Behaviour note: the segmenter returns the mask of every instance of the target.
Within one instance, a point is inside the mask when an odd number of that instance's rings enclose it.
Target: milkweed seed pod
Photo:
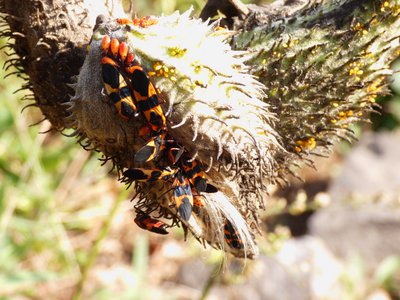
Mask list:
[[[354,140],[353,132],[348,126],[356,122],[368,122],[370,112],[374,109],[376,96],[389,93],[387,76],[391,74],[390,63],[399,56],[400,14],[400,1],[344,1],[323,1],[313,2],[294,15],[274,21],[269,24],[254,28],[235,36],[232,44],[235,49],[246,49],[253,54],[247,62],[252,74],[256,75],[266,88],[266,96],[263,100],[272,106],[279,119],[274,128],[278,133],[287,152],[279,165],[283,173],[297,162],[308,159],[310,153],[326,155],[337,139]]]
[[[272,127],[275,117],[269,110],[269,106],[261,100],[265,95],[262,85],[250,74],[243,63],[247,52],[231,50],[227,40],[233,33],[214,24],[208,25],[198,20],[190,19],[190,11],[183,14],[176,13],[170,16],[157,18],[149,25],[129,23],[125,24],[112,20],[99,25],[93,36],[89,51],[75,86],[75,94],[70,103],[70,126],[76,128],[76,132],[89,146],[100,150],[121,168],[133,166],[133,157],[144,141],[138,137],[139,128],[146,122],[141,116],[126,121],[118,118],[106,95],[102,94],[101,61],[101,41],[105,35],[126,42],[139,64],[146,70],[160,92],[159,98],[167,119],[168,134],[194,159],[200,163],[204,169],[209,169],[207,180],[218,188],[219,192],[215,194],[206,194],[206,204],[200,217],[194,216],[190,222],[207,223],[198,227],[208,228],[208,236],[202,230],[197,236],[210,242],[214,247],[223,248],[224,220],[228,220],[237,231],[245,246],[238,255],[253,256],[257,251],[249,227],[242,217],[246,212],[249,218],[255,218],[256,211],[262,204],[258,190],[262,190],[265,180],[273,170],[272,153],[281,148]],[[171,218],[171,199],[161,200],[171,195],[153,183],[135,184],[139,194],[140,209],[158,208],[166,218]],[[189,223],[185,225],[190,229],[195,228]]]

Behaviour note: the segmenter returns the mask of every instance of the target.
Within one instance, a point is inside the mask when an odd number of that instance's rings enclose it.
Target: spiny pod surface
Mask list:
[[[166,17],[137,19],[130,21],[122,19],[113,20],[100,24],[93,36],[89,52],[74,88],[76,92],[70,103],[70,123],[83,143],[101,151],[116,164],[119,170],[130,168],[123,178],[124,182],[133,182],[139,199],[135,207],[141,212],[150,214],[156,210],[165,218],[172,219],[173,224],[181,223],[200,240],[205,240],[214,247],[227,250],[238,256],[252,257],[257,254],[253,231],[257,222],[257,211],[262,205],[261,193],[265,178],[271,175],[273,168],[272,153],[278,150],[282,151],[272,127],[274,117],[266,103],[262,101],[265,94],[263,87],[249,72],[243,63],[247,54],[242,51],[232,51],[227,40],[233,33],[214,24],[208,25],[198,20],[190,19],[190,11],[181,15],[177,13]],[[147,101],[153,93],[153,84],[158,94],[152,98],[158,101],[166,118],[166,128],[150,126],[153,137],[148,141],[139,135],[146,122],[153,126],[150,115],[140,114],[125,119],[121,118],[110,100],[113,89],[108,85],[104,91],[102,58],[104,51],[102,44],[105,36],[126,44],[134,58],[131,69],[124,69],[122,61],[128,57],[124,54],[117,67],[124,76],[140,111],[144,111],[142,100]],[[205,178],[209,185],[215,186],[217,190],[210,192],[204,184],[194,185],[194,179],[176,185],[176,179],[182,173],[189,178],[194,175],[188,166],[193,160],[199,168],[197,179]],[[180,163],[183,169],[157,181],[148,169],[169,167],[178,168]],[[184,151],[185,163],[176,162],[167,157],[169,142]],[[150,79],[145,88],[137,83],[147,81],[137,76],[143,70]],[[155,154],[150,154],[146,164],[135,159],[154,149]],[[198,204],[201,196],[203,203],[200,207],[193,206],[192,196]],[[182,198],[187,208],[182,216]],[[190,194],[185,188],[189,181],[192,190]],[[143,176],[147,176],[153,182],[143,182]],[[145,99],[140,97],[149,90]],[[196,191],[203,186],[204,192]]]
[[[266,86],[265,102],[270,104],[279,119],[274,128],[279,134],[286,153],[279,153],[275,160],[280,160],[279,178],[283,178],[293,165],[309,160],[310,154],[327,155],[337,140],[344,139],[352,142],[355,138],[350,126],[357,122],[369,122],[369,115],[377,106],[375,102],[377,97],[388,93],[388,75],[392,74],[390,63],[400,55],[400,2],[396,0],[365,1],[351,0],[332,1],[327,0],[311,2],[295,14],[249,30],[245,30],[232,39],[233,48],[240,50],[245,49],[253,54],[247,62],[251,72]]]

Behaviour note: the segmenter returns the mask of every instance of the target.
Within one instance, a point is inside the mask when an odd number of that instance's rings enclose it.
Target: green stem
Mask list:
[[[83,289],[83,287],[88,275],[88,273],[96,258],[98,254],[101,243],[105,239],[108,234],[113,220],[123,199],[126,199],[127,194],[127,190],[123,190],[118,197],[111,208],[110,212],[107,218],[104,220],[103,225],[86,260],[82,263],[80,267],[81,271],[81,277],[78,283],[74,294],[72,298],[74,300],[80,300]]]

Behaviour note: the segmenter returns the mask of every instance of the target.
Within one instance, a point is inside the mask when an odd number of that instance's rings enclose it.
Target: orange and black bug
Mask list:
[[[226,219],[224,225],[224,235],[225,241],[231,248],[235,249],[239,249],[239,250],[244,248],[244,246],[243,242],[240,238],[237,232],[230,221]]]
[[[203,208],[205,206],[205,202],[204,201],[205,197],[199,193],[196,189],[197,188],[192,188],[193,200],[193,206],[199,208]]]
[[[187,160],[183,160],[182,162],[182,166],[186,175],[188,178],[191,184],[200,192],[213,193],[215,193],[219,190],[214,186],[206,182],[206,177],[204,172],[200,166],[197,160],[195,160],[191,162]]]
[[[164,148],[167,127],[166,124],[166,118],[159,103],[156,89],[141,66],[135,64],[134,55],[131,53],[127,53],[125,61],[125,71],[129,79],[129,85],[133,93],[134,99],[139,111],[142,112],[148,123],[151,129],[156,135],[149,140],[144,147],[143,147],[135,154],[135,161],[140,162],[147,162],[152,160],[157,157]]]
[[[159,154],[166,148],[165,144],[168,142],[171,142],[171,140],[166,140],[166,132],[161,132],[161,133],[153,137],[140,149],[136,152],[134,159],[137,162],[147,162],[152,160],[158,157]]]
[[[193,200],[193,211],[196,215],[200,215],[201,214],[201,210],[205,207],[205,203],[204,201],[205,197],[203,195],[199,194],[195,188],[192,188]]]
[[[115,106],[121,118],[128,119],[135,115],[136,107],[134,103],[128,86],[127,85],[125,80],[122,75],[114,65],[113,60],[105,56],[102,60],[102,74],[104,86],[106,93]]]
[[[138,212],[134,220],[135,223],[141,228],[149,231],[152,232],[164,235],[169,233],[166,229],[169,226],[163,222],[159,220],[152,218],[148,215],[144,213],[140,212]]]
[[[130,180],[139,181],[153,182],[154,181],[161,180],[166,181],[172,178],[178,171],[178,168],[164,167],[163,168],[157,169],[158,168],[153,169],[135,168],[124,171],[123,175]]]
[[[170,160],[174,165],[180,159],[180,163],[183,169],[185,175],[188,179],[191,185],[195,188],[200,192],[214,193],[218,191],[218,189],[212,185],[206,183],[206,177],[204,172],[200,166],[197,160],[191,161],[187,159],[183,153],[183,148],[170,148],[168,155]],[[179,158],[183,155],[181,159]]]
[[[159,180],[167,181],[174,178],[172,186],[174,198],[179,215],[185,220],[189,220],[192,211],[193,203],[193,196],[188,179],[182,174],[179,168],[165,167],[161,169],[150,169],[138,168],[130,169],[126,170],[123,174],[125,178],[125,183],[131,180],[136,181],[142,181],[151,182]]]
[[[188,221],[191,215],[193,206],[193,196],[188,179],[180,173],[177,174],[173,183],[173,189],[174,197],[179,215],[181,216],[183,220]]]
[[[102,43],[102,46],[104,53],[102,60],[102,76],[106,93],[115,106],[121,118],[128,119],[135,115],[136,107],[130,90],[125,79],[119,70],[119,66],[117,62],[113,59],[107,56],[108,48],[115,57],[117,55],[120,47],[118,40],[115,39],[111,40],[108,36],[104,36]],[[120,52],[123,54],[124,46]]]
[[[183,159],[182,160],[182,164],[181,162],[184,171],[191,184],[200,192],[202,192],[206,191],[207,187],[207,183],[205,178],[205,174],[204,172],[196,160],[191,161]]]
[[[152,160],[158,155],[164,140],[166,133],[166,119],[162,109],[159,103],[156,89],[141,66],[136,63],[134,54],[130,52],[128,45],[124,42],[120,43],[116,38],[112,39],[108,36],[105,36],[102,41],[103,57],[102,61],[103,65],[103,79],[107,93],[115,104],[121,117],[128,118],[134,115],[137,106],[138,110],[143,113],[151,129],[157,135],[150,139],[143,148],[139,150],[134,159],[138,162],[146,162]],[[118,69],[122,64],[122,70]],[[123,96],[118,94],[124,92]],[[125,18],[119,21],[124,22]]]
[[[179,160],[184,153],[184,148],[180,147],[177,146],[179,145],[174,144],[173,146],[168,149],[168,157],[171,163],[175,165]]]
[[[132,65],[125,68],[130,80],[130,86],[133,91],[133,95],[136,101],[138,108],[144,115],[146,119],[151,126],[153,131],[157,133],[166,130],[166,119],[162,109],[159,103],[156,89],[141,66],[137,65]]]
[[[202,208],[206,205],[204,203],[203,196],[201,195],[193,195],[194,203],[193,201],[193,206],[196,207]]]

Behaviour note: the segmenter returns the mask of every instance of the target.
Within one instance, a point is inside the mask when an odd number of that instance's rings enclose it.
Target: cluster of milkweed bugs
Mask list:
[[[124,18],[118,18],[117,21],[119,24],[124,25],[130,25],[139,26],[143,28],[145,28],[158,23],[158,20],[149,16],[145,16],[147,17],[137,18],[136,18],[132,20]]]
[[[153,161],[157,165],[160,160],[167,162],[168,166],[160,166],[152,169],[140,168],[132,168],[123,172],[123,182],[148,182],[161,181],[171,184],[171,188],[178,215],[182,220],[187,221],[191,218],[192,212],[196,214],[205,206],[205,198],[201,193],[214,193],[218,191],[216,187],[207,183],[205,174],[199,161],[190,158],[188,154],[167,132],[167,120],[160,105],[157,90],[144,69],[137,61],[134,54],[126,43],[105,35],[101,43],[102,51],[102,76],[105,93],[117,110],[119,117],[125,120],[130,120],[141,114],[147,122],[139,131],[139,136],[148,139],[144,146],[137,151],[134,158],[135,162],[142,163]],[[167,234],[168,224],[153,218],[148,214],[138,210],[134,221],[140,228],[160,234]],[[224,235],[226,243],[232,248],[237,249],[243,248],[243,244],[229,220],[224,222]],[[120,25],[131,25],[145,28],[156,24],[158,20],[148,17],[132,19],[116,19]]]
[[[157,155],[158,145],[166,138],[166,119],[158,100],[156,89],[141,66],[135,60],[134,54],[130,52],[128,45],[124,42],[120,42],[115,38],[112,39],[107,35],[103,37],[101,46],[103,51],[102,64],[102,76],[106,93],[114,104],[121,118],[125,119],[129,119],[133,117],[138,113],[142,113],[147,121],[152,132],[153,136],[143,148],[136,155],[135,160],[141,162],[150,161]]]
[[[216,187],[206,182],[205,174],[201,167],[199,162],[195,160],[190,161],[185,151],[181,148],[177,148],[176,142],[171,142],[165,145],[169,164],[171,165],[165,167],[149,169],[141,168],[134,168],[126,170],[123,174],[127,181],[133,181],[152,182],[157,181],[172,182],[173,195],[179,216],[186,221],[190,219],[194,205],[198,209],[204,207],[204,202],[201,193],[213,193],[218,191]]]

